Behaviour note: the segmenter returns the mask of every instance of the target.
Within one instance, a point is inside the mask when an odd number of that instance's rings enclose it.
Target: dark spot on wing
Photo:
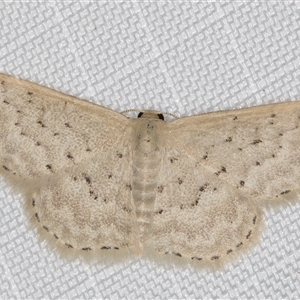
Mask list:
[[[102,249],[100,250],[108,250],[112,248],[108,246],[104,246],[100,248]]]
[[[260,143],[261,143],[263,142],[259,139],[256,139],[252,141],[254,142],[250,143],[254,145]]]
[[[171,159],[170,157],[170,162],[173,163],[178,160],[178,158],[172,157]]]
[[[246,236],[246,240],[247,238],[248,240],[251,235],[252,233],[251,229]]]
[[[198,257],[193,257],[190,259],[195,260],[202,260],[202,258]]]
[[[43,121],[41,121],[36,122],[42,126],[40,127],[47,127],[41,122]]]
[[[253,224],[256,224],[257,216],[255,215],[252,221],[253,221]]]
[[[91,183],[91,179],[88,175],[84,173],[85,174],[82,174],[87,183],[90,184]]]
[[[35,213],[35,216],[38,222],[40,222],[40,219],[38,213]]]
[[[194,202],[193,204],[192,202],[192,206],[197,206],[199,202],[199,198],[197,198]]]
[[[203,192],[209,184],[208,183],[204,183],[201,187],[200,185],[199,191]]]
[[[164,188],[161,184],[160,186],[157,187],[157,191],[158,193],[162,193]]]
[[[89,247],[85,247],[81,249],[84,251],[88,251],[93,250]]]
[[[121,208],[123,209],[122,210],[128,213],[132,213],[132,209],[125,206]]]
[[[226,173],[227,171],[226,167],[222,166],[221,165],[221,170],[216,172],[215,174],[218,176],[219,175],[222,173]]]
[[[280,195],[287,194],[291,191],[290,190],[286,190],[280,193],[282,194]]]
[[[219,256],[213,256],[212,255],[211,260],[216,260],[220,258]]]

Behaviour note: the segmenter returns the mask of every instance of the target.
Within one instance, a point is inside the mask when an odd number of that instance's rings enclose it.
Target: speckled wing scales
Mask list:
[[[89,254],[93,256],[101,254],[102,261],[106,254],[112,255],[129,254],[128,250],[133,250],[136,242],[137,228],[134,206],[131,200],[131,172],[128,149],[122,151],[114,152],[102,152],[100,157],[94,157],[69,169],[62,170],[55,175],[47,178],[47,183],[34,191],[29,204],[33,214],[33,219],[39,223],[40,233],[54,241],[56,240],[60,250],[69,250],[64,252],[68,255],[72,254],[72,249],[77,254]]]
[[[250,108],[212,113],[179,119],[174,121],[172,131],[173,141],[182,151],[199,162],[204,167],[232,186],[252,196],[260,203],[271,202],[282,196],[289,200],[289,193],[299,189],[300,175],[300,149],[299,145],[300,139],[300,101],[260,106]]]
[[[94,104],[68,96],[42,86],[1,74],[0,79],[0,172],[16,190],[26,196],[28,210],[33,217],[33,222],[45,236],[57,240],[57,245],[61,244],[67,247],[88,252],[91,249],[128,248],[132,242],[132,237],[135,227],[130,193],[131,173],[130,154],[128,148],[130,132],[127,119],[122,115]]]
[[[300,114],[300,102],[292,102],[245,109],[212,113],[179,119],[170,123],[166,135],[166,148],[158,181],[158,191],[156,199],[153,226],[153,248],[161,254],[168,254],[209,264],[218,264],[226,261],[248,248],[257,239],[261,224],[261,208],[266,204],[282,203],[295,199],[299,190],[300,174],[300,130],[299,126]]]
[[[153,227],[153,249],[161,254],[169,254],[173,256],[177,256],[181,259],[209,264],[223,263],[234,256],[242,249],[248,248],[256,238],[261,220],[261,211],[250,197],[221,179],[209,170],[202,166],[194,159],[182,152],[170,149],[163,161],[163,167],[159,179],[158,191],[155,204]]]
[[[139,120],[130,120],[122,115],[102,107],[11,76],[0,74],[0,173],[13,188],[24,195],[32,223],[52,245],[66,251],[68,258],[71,253],[91,257],[113,254],[113,258],[122,257],[122,254],[139,254],[153,250],[162,257],[178,257],[182,260],[195,261],[213,266],[222,264],[248,248],[257,239],[262,223],[262,208],[266,205],[279,204],[296,199],[299,193],[300,171],[299,123],[300,117],[300,102],[291,102],[231,111],[225,111],[183,118],[169,123],[161,121],[156,111],[144,112]]]

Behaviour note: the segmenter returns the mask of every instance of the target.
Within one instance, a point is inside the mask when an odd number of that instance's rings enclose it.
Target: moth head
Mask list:
[[[135,115],[131,114],[134,112],[138,113],[137,119],[138,118],[146,118],[150,119],[166,121],[170,121],[173,119],[177,119],[178,117],[171,113],[163,112],[155,110],[144,110],[131,109],[121,112],[124,115],[128,118],[134,118],[136,117],[136,113]]]
[[[157,119],[164,120],[164,115],[161,113],[157,111],[155,111],[149,110],[151,111],[147,111],[139,112],[137,119],[138,118],[142,118]]]

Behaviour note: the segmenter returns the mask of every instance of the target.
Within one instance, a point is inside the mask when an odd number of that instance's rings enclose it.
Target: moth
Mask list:
[[[296,101],[235,110],[215,112],[180,118],[169,122],[163,121],[163,115],[155,111],[142,111],[137,118],[128,118],[122,114],[84,100],[78,99],[39,85],[0,73],[0,173],[15,192],[23,196],[31,223],[50,244],[67,255],[100,258],[109,253],[116,256],[138,256],[169,257],[191,263],[212,266],[223,264],[246,250],[257,240],[262,228],[262,212],[265,207],[290,203],[298,198],[300,175],[300,102]]]

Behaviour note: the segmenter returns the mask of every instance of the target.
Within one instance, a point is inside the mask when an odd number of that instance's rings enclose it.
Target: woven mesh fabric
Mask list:
[[[300,5],[290,2],[248,3],[234,2],[229,3],[149,2],[96,3],[90,2],[61,3],[52,1],[48,3],[0,2],[0,71],[51,87],[57,90],[95,102],[118,111],[132,108],[161,110],[183,116],[214,110],[235,108],[288,100],[300,99]],[[266,229],[261,237],[261,243],[245,255],[216,273],[190,268],[171,268],[138,259],[124,263],[107,266],[83,264],[80,260],[66,262],[50,251],[45,243],[39,243],[34,231],[29,230],[20,197],[11,194],[8,188],[1,183],[0,190],[0,299],[20,298],[25,299],[89,298],[168,299],[205,298],[245,298],[300,299],[300,204],[266,212],[265,217]]]

